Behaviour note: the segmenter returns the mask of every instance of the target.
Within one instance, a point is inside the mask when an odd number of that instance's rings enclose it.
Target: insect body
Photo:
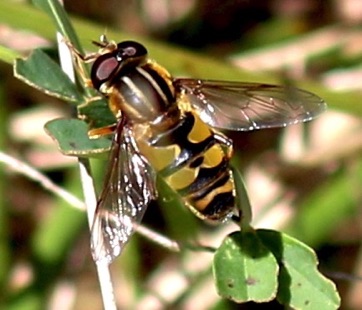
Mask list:
[[[232,153],[232,142],[225,136],[216,130],[223,129],[242,131],[273,127],[280,127],[312,119],[326,108],[325,103],[318,97],[306,91],[286,87],[262,84],[195,80],[191,79],[175,79],[162,67],[148,59],[146,48],[137,42],[129,41],[118,43],[108,41],[103,37],[101,43],[96,43],[100,48],[98,53],[80,57],[84,60],[94,61],[91,72],[91,81],[94,88],[107,97],[110,108],[118,120],[114,133],[109,165],[104,187],[99,199],[92,231],[92,247],[94,259],[111,261],[118,256],[139,222],[150,202],[156,198],[155,173],[162,177],[170,187],[179,193],[185,204],[195,215],[204,220],[221,222],[235,214],[236,207],[235,186],[229,163]],[[104,134],[107,130],[100,128],[90,132],[91,135]]]

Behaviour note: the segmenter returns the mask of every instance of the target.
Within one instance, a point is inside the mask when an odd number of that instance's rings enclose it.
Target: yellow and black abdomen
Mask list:
[[[229,156],[224,147],[222,147],[212,131],[206,124],[201,121],[197,114],[192,111],[183,112],[183,114],[178,123],[172,128],[164,132],[156,134],[152,137],[139,143],[140,150],[150,163],[164,179],[170,187],[179,193],[188,207],[200,218],[215,221],[221,221],[231,215],[235,205],[235,198],[234,181],[229,166]]]

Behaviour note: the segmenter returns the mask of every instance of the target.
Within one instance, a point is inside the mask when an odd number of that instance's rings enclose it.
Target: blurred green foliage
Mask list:
[[[240,6],[240,1],[227,1],[222,5],[209,1],[196,1],[194,8],[176,20],[172,19],[159,28],[148,27],[152,20],[142,0],[137,9],[127,1],[92,2],[85,8],[80,1],[65,2],[76,14],[87,13],[81,18],[71,18],[84,47],[91,49],[90,43],[107,29],[107,35],[116,40],[130,38],[142,41],[148,48],[152,56],[175,75],[231,80],[254,81],[276,83],[283,80],[283,75],[278,72],[261,72],[257,74],[243,71],[224,61],[224,57],[251,54],[288,42],[297,43],[315,31],[342,23],[337,17],[331,17],[327,8],[317,1],[321,7],[297,10],[289,16],[280,8],[273,8],[269,2],[257,1],[249,7]],[[79,286],[78,309],[89,309],[99,303],[99,292],[89,299],[81,297],[98,291],[89,251],[85,215],[50,195],[44,194],[44,190],[21,177],[7,172],[6,165],[0,171],[0,278],[0,306],[9,309],[39,309],[47,307],[52,292],[65,279]],[[285,162],[277,163],[279,174],[274,175],[286,188],[299,194],[296,200],[294,218],[284,226],[288,232],[319,250],[322,258],[326,257],[323,252],[333,247],[335,255],[321,261],[322,269],[352,273],[360,250],[360,218],[362,171],[361,145],[357,138],[356,145],[339,156],[340,151],[351,134],[333,145],[325,162],[322,155],[310,174],[307,167],[289,164]],[[26,52],[13,44],[18,36],[24,40],[34,34],[51,41],[46,50],[54,55],[55,26],[47,15],[25,2],[2,0],[0,4],[0,27],[9,27],[15,34],[0,42],[1,75],[0,84],[0,142],[1,150],[14,154],[25,161],[30,161],[42,151],[51,149],[50,145],[42,145],[36,140],[27,141],[17,139],[17,133],[9,130],[21,130],[11,125],[21,111],[27,111],[36,105],[45,108],[51,106],[70,114],[64,103],[52,100],[33,90],[23,86],[12,77],[10,65],[17,55],[24,55],[34,47],[26,44]],[[345,45],[342,39],[339,44],[308,57],[303,65],[307,76],[292,82],[300,87],[308,89],[326,100],[330,108],[345,112],[360,120],[362,108],[360,91],[347,90],[342,92],[328,89],[316,80],[336,69],[359,68],[362,52],[350,55],[344,52]],[[141,240],[136,236],[135,241],[115,268],[119,274],[126,269],[129,294],[139,301],[148,294],[145,287],[165,261],[171,264],[177,259],[166,251]],[[232,136],[243,148],[235,161],[246,170],[265,154],[278,152],[279,131],[268,131]],[[191,228],[181,219],[183,212],[167,210],[164,217],[156,205],[145,217],[146,223],[174,237]],[[37,168],[76,195],[81,196],[77,167],[67,164],[63,166],[50,166]],[[30,271],[32,278],[24,284],[15,276],[24,264]],[[187,290],[172,302],[175,307],[184,305],[193,293]],[[101,184],[104,166],[95,160],[92,164],[97,182]],[[212,306],[216,309],[234,309],[233,305],[220,300]],[[340,27],[341,32],[358,31],[359,24]],[[217,230],[198,223],[202,232],[210,234]],[[188,281],[196,283],[198,275],[186,272]],[[355,255],[344,256],[346,245]],[[90,278],[94,288],[84,285]],[[186,261],[187,253],[181,256],[181,264]],[[362,131],[360,124],[355,131]],[[283,174],[287,169],[292,175]],[[337,282],[341,286],[346,282]]]

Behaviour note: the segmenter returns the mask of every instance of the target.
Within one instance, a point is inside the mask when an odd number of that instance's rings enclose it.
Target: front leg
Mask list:
[[[92,53],[84,55],[74,47],[74,46],[69,40],[65,39],[64,40],[65,44],[66,44],[70,51],[73,57],[73,61],[75,72],[76,70],[77,75],[80,79],[82,84],[87,88],[93,88],[93,85],[85,68],[84,64],[94,62],[97,57],[99,57],[99,52]]]
[[[88,135],[90,139],[97,139],[101,137],[101,136],[110,135],[114,133],[116,129],[117,125],[116,123],[110,125],[98,128],[91,129],[88,131]]]

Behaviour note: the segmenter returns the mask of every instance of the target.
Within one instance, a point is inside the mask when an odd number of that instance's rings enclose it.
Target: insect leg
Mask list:
[[[83,84],[84,85],[89,88],[92,88],[93,86],[91,81],[88,77],[88,75],[84,66],[85,63],[89,63],[95,61],[96,58],[100,56],[99,52],[91,53],[85,55],[78,51],[70,41],[66,39],[64,39],[65,44],[67,45],[69,49],[73,56],[75,69]]]
[[[83,54],[74,47],[74,46],[68,39],[64,38],[64,42],[68,47],[73,55],[79,60],[82,62],[87,63],[95,61],[96,58],[100,56],[100,53],[98,52],[91,53],[87,54]]]
[[[231,158],[233,154],[233,144],[232,140],[228,138],[223,134],[219,132],[215,131],[214,133],[214,137],[226,150],[226,155],[228,159],[232,159]]]
[[[117,127],[117,124],[112,124],[110,125],[98,128],[90,129],[88,132],[88,136],[92,139],[96,139],[102,136],[109,135],[114,133]]]

